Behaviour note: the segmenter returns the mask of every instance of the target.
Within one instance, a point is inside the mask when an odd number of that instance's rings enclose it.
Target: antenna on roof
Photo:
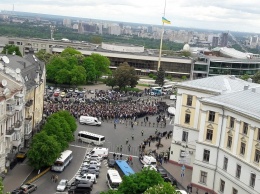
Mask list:
[[[19,74],[20,74],[21,70],[20,68],[16,68],[16,73]]]

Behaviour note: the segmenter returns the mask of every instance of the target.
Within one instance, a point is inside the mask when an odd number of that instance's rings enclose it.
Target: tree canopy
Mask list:
[[[177,193],[175,187],[173,186],[169,183],[163,182],[165,183],[158,184],[151,187],[147,189],[144,193],[145,194],[175,194]]]
[[[252,77],[252,81],[255,83],[256,83],[260,84],[260,71],[259,71]]]
[[[60,111],[55,113],[48,117],[47,121],[43,127],[42,131],[34,136],[28,154],[29,164],[37,170],[43,167],[49,166],[53,164],[63,150],[64,151],[68,146],[69,142],[71,142],[74,138],[73,134],[77,127],[75,118],[67,111]]]
[[[12,45],[5,45],[3,49],[2,54],[7,54],[5,53],[10,54],[14,54],[15,52],[15,55],[22,56],[21,52],[20,51],[18,46]]]
[[[165,72],[162,67],[160,67],[158,73],[157,71],[157,76],[155,82],[155,84],[158,84],[161,88],[164,84],[165,76]]]
[[[133,88],[137,85],[139,78],[135,71],[134,67],[130,67],[128,63],[126,62],[125,62],[121,64],[120,65],[113,73],[113,78],[117,86],[121,89],[126,87],[127,86],[131,86],[131,88]],[[109,80],[110,82],[112,81],[110,80]],[[110,79],[112,79],[111,77]]]
[[[149,188],[159,184],[161,185],[165,182],[164,181],[160,174],[157,172],[153,170],[147,169],[149,168],[145,168],[141,171],[136,173],[129,176],[124,176],[122,182],[119,187],[117,191],[111,191],[101,193],[103,194],[138,194],[143,193]]]
[[[48,56],[42,51],[38,52],[36,55],[47,62],[46,71],[47,69],[47,79],[49,82],[61,84],[69,84],[74,85],[85,84],[89,82],[93,82],[97,80],[101,76],[104,74],[111,73],[109,68],[110,62],[108,58],[98,54],[91,54],[90,56],[86,57],[73,48],[69,47],[64,50],[58,55]]]

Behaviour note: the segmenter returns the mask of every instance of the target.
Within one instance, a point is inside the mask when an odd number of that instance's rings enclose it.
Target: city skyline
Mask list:
[[[164,9],[164,0],[158,1],[151,1],[145,0],[141,1],[133,0],[125,0],[119,3],[115,0],[84,1],[84,0],[71,1],[65,0],[61,1],[41,0],[37,1],[29,0],[20,1],[16,0],[11,1],[3,0],[0,3],[1,10],[12,10],[14,5],[14,11],[30,12],[37,13],[86,18],[91,18],[101,20],[106,20],[128,22],[149,24],[156,25],[160,25]],[[249,32],[258,33],[260,30],[260,22],[258,18],[260,14],[260,2],[255,0],[249,0],[245,2],[241,2],[237,0],[221,0],[209,3],[205,0],[193,0],[192,2],[187,0],[168,0],[166,8],[166,18],[172,22],[171,26],[191,28],[198,28],[215,30]]]

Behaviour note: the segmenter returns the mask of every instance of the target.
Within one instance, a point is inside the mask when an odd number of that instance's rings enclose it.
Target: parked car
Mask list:
[[[90,194],[92,190],[92,186],[91,188],[90,185],[86,184],[76,184],[78,185],[74,185],[69,188],[68,193],[69,194]]]
[[[62,97],[62,98],[66,96],[66,93],[65,92],[61,92],[60,97]]]
[[[33,184],[25,184],[21,186],[20,189],[23,190],[24,194],[27,194],[32,193],[32,192],[37,190],[37,186]]]
[[[91,189],[93,187],[93,183],[88,180],[74,180],[76,181],[72,182],[70,186],[75,186],[79,184],[83,184],[88,185]]]
[[[68,184],[68,180],[64,179],[61,179],[61,180],[58,185],[56,190],[59,191],[65,191],[66,187],[67,189]]]
[[[20,189],[16,189],[12,191],[11,194],[24,194],[23,190]]]
[[[90,171],[92,169],[96,171],[99,171],[99,167],[98,167],[94,165],[90,165],[88,168]]]
[[[77,180],[87,180],[95,184],[97,183],[96,175],[94,174],[84,174],[79,176],[78,176],[74,179]]]
[[[115,160],[111,158],[107,160],[108,166],[109,167],[114,168],[115,166]]]
[[[83,167],[81,170],[80,175],[89,174],[87,173],[91,174],[95,174],[97,179],[98,177],[99,179],[99,173],[100,175],[99,171],[97,171],[92,169],[88,170],[90,169],[87,169],[87,167]]]
[[[163,177],[167,177],[168,176],[166,170],[162,168],[158,167],[160,168],[157,168],[157,172],[159,172],[159,174]]]
[[[88,162],[83,162],[82,166],[89,167],[90,165],[94,165],[100,168],[101,164],[100,162],[95,160],[92,160]]]
[[[178,187],[176,179],[167,177],[164,177],[164,182],[168,182],[172,184],[170,185],[176,186],[174,187],[178,188],[177,185]]]
[[[54,97],[58,97],[60,93],[58,92],[56,92],[52,95],[54,95]]]
[[[89,158],[91,160],[97,160],[101,161],[102,160],[102,156],[100,156],[93,154],[95,155],[88,155],[87,154],[86,159]]]

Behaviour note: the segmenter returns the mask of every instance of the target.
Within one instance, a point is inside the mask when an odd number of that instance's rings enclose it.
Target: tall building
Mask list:
[[[219,42],[219,37],[217,36],[213,36],[212,41],[212,48],[214,48],[218,46]]]
[[[228,33],[222,33],[221,35],[221,39],[220,42],[221,40],[220,45],[222,47],[226,47],[228,44]]]
[[[71,19],[65,18],[67,19],[63,19],[63,26],[65,26],[71,28],[72,26]]]
[[[260,189],[260,179],[256,179],[260,172],[259,165],[260,158],[258,148],[258,130],[260,127],[260,106],[256,106],[260,101],[260,85],[248,82],[229,75],[225,76],[221,75],[192,81],[183,82],[176,85],[177,89],[176,114],[175,115],[171,149],[170,160],[173,164],[184,165],[188,168],[192,169],[192,186],[209,193],[231,193],[237,191],[244,194],[256,194]],[[237,165],[241,166],[241,168],[245,176],[238,179],[236,177]],[[244,123],[247,123],[248,129],[246,137],[242,132]],[[225,156],[230,162],[228,167],[223,170],[223,163],[227,164]]]
[[[118,25],[112,25],[108,27],[108,33],[112,35],[120,35],[121,33],[121,27]]]

